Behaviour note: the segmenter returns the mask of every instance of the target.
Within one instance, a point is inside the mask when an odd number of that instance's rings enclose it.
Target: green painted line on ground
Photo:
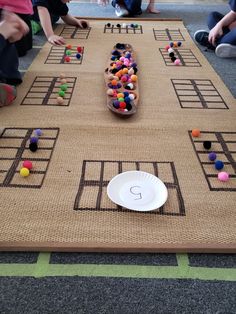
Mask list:
[[[47,272],[47,270],[49,266],[51,253],[39,253],[35,269],[34,277],[44,277]]]
[[[190,279],[209,280],[232,281],[236,281],[236,269],[230,268],[217,268],[195,267],[188,267],[188,258],[187,254],[178,254],[177,260],[179,266],[151,266],[129,265],[111,265],[81,264],[72,265],[66,264],[49,264],[50,258],[50,253],[40,253],[36,264],[0,264],[0,277],[7,276],[29,276],[38,278],[47,277],[57,277],[62,276],[69,277],[73,276],[88,277],[103,277],[147,279]]]

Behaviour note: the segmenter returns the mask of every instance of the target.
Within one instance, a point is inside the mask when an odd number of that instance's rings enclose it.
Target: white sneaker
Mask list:
[[[236,57],[236,45],[226,44],[228,43],[222,43],[224,44],[219,44],[216,48],[215,53],[218,57],[225,58],[231,58]]]
[[[115,12],[117,16],[117,17],[121,17],[128,16],[129,15],[129,11],[124,7],[117,4],[116,4],[115,8]]]

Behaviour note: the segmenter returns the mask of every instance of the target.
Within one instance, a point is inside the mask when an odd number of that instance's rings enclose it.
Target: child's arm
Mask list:
[[[89,25],[88,21],[82,19],[78,19],[74,17],[69,14],[68,14],[64,16],[61,16],[62,19],[66,24],[76,26],[82,28],[87,28]]]
[[[37,7],[37,8],[40,21],[41,24],[45,34],[49,42],[54,45],[61,45],[65,44],[65,42],[64,38],[59,36],[55,35],[52,27],[51,18],[47,8],[40,6]]]
[[[208,37],[208,41],[213,45],[217,44],[216,43],[216,39],[223,34],[223,27],[232,27],[234,24],[236,20],[236,12],[232,11],[231,11],[223,17],[216,25],[214,28],[212,28],[210,32]]]

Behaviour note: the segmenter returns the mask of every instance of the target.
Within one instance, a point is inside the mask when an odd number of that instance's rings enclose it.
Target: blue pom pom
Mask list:
[[[179,48],[182,44],[182,42],[178,41],[177,45],[178,45]]]
[[[126,103],[130,103],[131,101],[131,99],[129,97],[125,97],[124,100]]]
[[[38,141],[38,137],[31,137],[30,139],[30,143],[37,143]]]
[[[76,56],[77,59],[80,59],[81,58],[81,54],[79,53],[77,53]]]
[[[214,161],[215,160],[217,156],[216,157],[216,153],[212,152],[210,153],[209,153],[208,157],[210,161]]]
[[[169,46],[172,47],[174,46],[174,43],[172,42],[170,42]]]
[[[124,97],[128,97],[129,96],[129,92],[125,92],[127,91],[123,92],[124,96]]]
[[[218,160],[215,162],[215,167],[218,171],[219,170],[223,169],[224,165],[224,163],[222,161]]]

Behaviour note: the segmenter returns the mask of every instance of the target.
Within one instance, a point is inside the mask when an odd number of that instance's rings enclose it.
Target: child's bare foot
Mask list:
[[[148,5],[146,11],[147,13],[158,14],[160,13],[160,11],[156,9],[155,9],[154,5]]]

